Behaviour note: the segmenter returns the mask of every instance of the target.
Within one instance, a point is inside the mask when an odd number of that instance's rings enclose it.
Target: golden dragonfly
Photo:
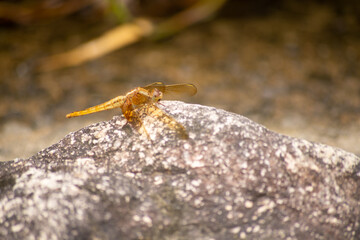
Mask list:
[[[143,87],[138,87],[130,91],[125,95],[116,97],[108,101],[81,111],[77,111],[66,115],[67,118],[71,118],[111,109],[120,108],[124,116],[127,120],[127,122],[134,126],[138,131],[142,128],[146,135],[150,138],[143,124],[143,119],[149,116],[162,122],[178,134],[181,138],[186,139],[188,138],[188,134],[183,126],[170,116],[166,114],[160,109],[156,105],[163,97],[165,95],[175,96],[179,95],[186,96],[194,96],[197,92],[197,88],[192,84],[180,84],[166,85],[161,82],[156,82]]]

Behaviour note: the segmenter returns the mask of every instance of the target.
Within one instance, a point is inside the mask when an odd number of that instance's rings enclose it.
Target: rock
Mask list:
[[[133,130],[122,116],[116,116],[110,121],[97,123],[70,134],[57,143],[26,160],[18,159],[0,164],[0,239],[300,239],[360,239],[359,217],[360,158],[337,148],[277,134],[242,116],[214,108],[168,101],[164,101],[159,107],[183,124],[189,135],[189,139],[179,139],[172,131],[163,131],[158,120],[150,125],[150,117],[145,124],[151,139]]]

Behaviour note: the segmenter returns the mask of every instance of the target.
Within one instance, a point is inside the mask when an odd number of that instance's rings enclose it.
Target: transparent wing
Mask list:
[[[164,83],[160,82],[156,82],[151,84],[144,87],[143,88],[147,90],[152,90],[156,88],[157,89],[163,93],[165,97],[170,98],[174,98],[183,96],[187,97],[195,95],[197,93],[197,89],[194,84],[187,83],[181,84],[165,85]]]
[[[132,125],[133,125],[141,134],[144,130],[146,135],[150,138],[148,133],[160,132],[161,135],[173,136],[177,138],[184,139],[188,139],[188,134],[184,126],[178,122],[172,117],[163,112],[163,111],[154,104],[149,104],[139,109],[135,109],[134,112],[137,112],[132,116],[136,116],[134,121]],[[142,128],[142,131],[139,130]]]

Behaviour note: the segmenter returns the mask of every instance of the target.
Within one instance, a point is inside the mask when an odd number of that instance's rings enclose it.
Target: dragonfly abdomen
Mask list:
[[[116,108],[120,108],[123,106],[125,99],[125,97],[123,96],[119,96],[117,97],[112,99],[106,102],[89,108],[84,110],[71,113],[66,115],[67,118],[70,118],[85,115],[97,112],[111,109]]]

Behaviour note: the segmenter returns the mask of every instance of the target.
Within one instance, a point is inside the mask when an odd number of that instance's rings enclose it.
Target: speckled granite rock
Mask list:
[[[0,239],[93,239],[356,239],[360,238],[359,216],[360,180],[359,158],[350,153],[328,146],[277,134],[242,116],[213,108],[176,102],[164,102],[162,108],[185,126],[189,134],[189,140],[178,139],[170,132],[162,132],[154,125],[150,130],[152,141],[133,131],[122,117],[116,115],[111,121],[97,123],[68,135],[58,143],[25,160],[16,160],[0,164]]]

